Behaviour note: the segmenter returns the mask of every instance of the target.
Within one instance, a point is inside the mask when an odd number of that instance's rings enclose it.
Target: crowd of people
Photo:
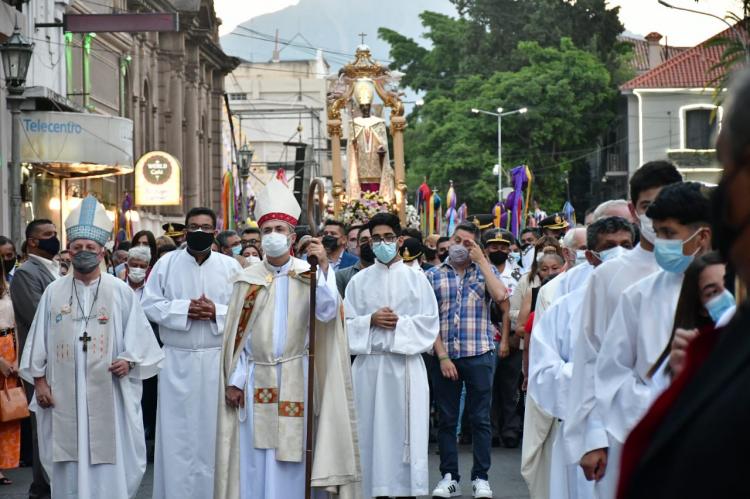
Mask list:
[[[718,146],[726,174],[712,194],[704,184],[684,181],[676,166],[664,160],[645,163],[629,179],[629,200],[608,200],[589,212],[583,225],[572,224],[559,213],[546,216],[517,235],[494,226],[491,215],[472,217],[444,237],[401,226],[398,216],[382,212],[351,228],[334,219],[323,222],[318,238],[297,226],[301,208],[287,187],[274,178],[256,198],[254,225],[239,231],[216,232],[217,217],[210,208],[191,208],[182,224],[167,224],[161,237],[142,230],[129,241],[111,242],[112,224],[98,200],[87,196],[65,221],[66,247],[62,249],[56,225],[41,218],[28,223],[20,256],[10,239],[0,236],[0,386],[25,386],[33,417],[0,422],[0,470],[18,467],[22,459],[34,469],[30,498],[134,498],[146,468],[146,439],[154,439],[153,498],[302,498],[308,481],[318,495],[328,492],[341,497],[456,497],[462,494],[458,444],[473,446],[469,491],[474,498],[493,497],[489,476],[492,447],[522,448],[521,473],[533,498],[740,497],[749,491],[741,475],[748,412],[746,306],[735,306],[749,276],[750,131],[744,109],[750,107],[750,77],[744,76],[730,97]],[[429,440],[438,443],[440,480],[431,488],[428,479]],[[705,465],[728,470],[721,480],[700,480]],[[315,330],[314,378],[310,379],[310,328]],[[308,411],[314,407],[314,432],[308,431]],[[305,463],[313,455],[309,478]]]

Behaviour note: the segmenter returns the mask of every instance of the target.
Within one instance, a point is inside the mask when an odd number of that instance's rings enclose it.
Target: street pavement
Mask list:
[[[494,499],[525,499],[529,498],[528,490],[520,474],[520,449],[493,448],[492,453],[492,465],[489,478],[494,494]],[[4,472],[7,477],[15,482],[10,486],[0,486],[0,499],[26,499],[28,488],[31,478],[31,468],[22,468]],[[471,489],[469,480],[472,461],[471,446],[460,446],[459,464],[462,476],[461,484],[464,497],[471,497]],[[151,499],[153,464],[150,463],[136,499]],[[430,454],[430,487],[434,487],[439,478],[439,458],[433,445]]]

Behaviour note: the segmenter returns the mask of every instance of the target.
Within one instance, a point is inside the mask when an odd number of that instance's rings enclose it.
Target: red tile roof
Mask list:
[[[650,69],[649,60],[649,42],[644,38],[638,38],[622,35],[618,40],[630,43],[633,47],[633,57],[630,62],[630,67],[640,75],[646,72]],[[680,47],[660,45],[661,55],[662,62],[674,57],[680,53],[690,49],[692,47]]]
[[[621,85],[620,90],[628,90],[644,88],[706,88],[714,78],[722,75],[722,69],[710,70],[719,61],[724,50],[724,45],[712,45],[708,42],[717,38],[736,38],[730,28],[703,42],[672,57],[665,62]],[[743,34],[742,25],[737,25],[737,30]],[[746,33],[744,39],[748,38]]]

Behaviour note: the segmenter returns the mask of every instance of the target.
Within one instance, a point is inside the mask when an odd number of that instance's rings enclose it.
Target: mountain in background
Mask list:
[[[365,43],[370,46],[375,59],[383,63],[387,62],[389,45],[377,38],[377,28],[386,27],[428,45],[422,37],[423,29],[419,16],[422,11],[429,10],[455,16],[457,12],[449,0],[380,0],[376,2],[363,0],[358,1],[344,0],[300,0],[298,4],[278,11],[253,18],[241,24],[231,33],[222,37],[221,43],[225,53],[253,62],[266,62],[272,60],[275,34],[278,28],[281,44],[280,60],[313,59],[317,48],[324,49],[323,55],[333,71],[353,59],[355,50],[360,41],[359,33],[366,33]]]

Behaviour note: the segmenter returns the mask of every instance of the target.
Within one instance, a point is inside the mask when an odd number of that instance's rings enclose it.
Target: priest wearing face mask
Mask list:
[[[141,380],[155,375],[163,357],[138,300],[123,281],[101,271],[100,266],[113,225],[101,204],[90,195],[71,213],[66,222],[66,231],[72,257],[73,271],[49,285],[42,296],[20,364],[20,375],[36,388],[29,408],[35,412],[38,428],[40,457],[50,479],[52,498],[91,499],[106,497],[131,498],[135,496],[146,468],[146,452],[140,404]]]
[[[310,315],[310,264],[289,254],[296,237],[294,230],[301,210],[289,187],[274,178],[256,197],[255,214],[262,236],[263,261],[249,266],[235,278],[225,327],[217,387],[224,395],[218,406],[218,419],[214,495],[215,499],[282,499],[303,497],[305,488],[306,411],[315,409],[316,416],[312,484],[314,492],[330,491],[345,497],[357,498],[361,487],[349,357],[334,273],[319,239],[312,239],[307,248],[308,259],[315,255],[319,263],[315,293],[315,400],[307,400],[308,336]],[[186,492],[185,497],[199,497]]]
[[[376,262],[353,277],[348,287],[344,306],[351,355],[357,355],[352,368],[352,374],[357,413],[361,416],[358,420],[360,454],[362,461],[364,496],[369,497],[414,497],[428,494],[428,469],[429,389],[425,365],[421,354],[430,350],[437,337],[439,326],[437,302],[431,286],[417,265],[410,267],[404,263],[405,255],[400,256],[396,248],[405,245],[398,216],[387,213],[378,213],[369,222]]]
[[[154,499],[192,498],[203,499],[213,496],[214,452],[216,433],[216,406],[222,395],[218,389],[221,346],[231,288],[230,283],[241,267],[234,258],[210,250],[216,231],[216,215],[210,208],[193,208],[188,213],[185,221],[187,247],[167,253],[158,260],[150,274],[143,293],[142,304],[148,318],[159,325],[159,332],[165,355],[165,362],[159,375],[153,494]]]

